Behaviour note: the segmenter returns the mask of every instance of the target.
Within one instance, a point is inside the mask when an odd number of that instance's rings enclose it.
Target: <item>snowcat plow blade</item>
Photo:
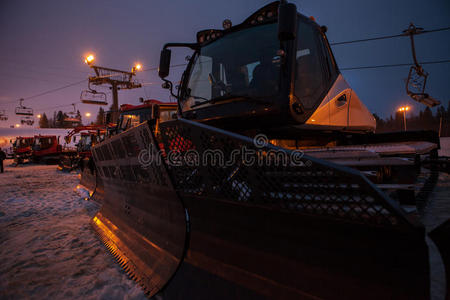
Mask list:
[[[444,265],[445,271],[446,282],[445,297],[446,300],[450,300],[450,219],[440,225],[428,234],[430,237],[437,246],[441,255],[442,260]]]
[[[100,176],[97,175],[97,170],[95,166],[94,160],[91,158],[85,158],[79,162],[80,176],[80,184],[88,191],[89,195],[89,199],[93,200],[101,204],[104,198],[104,191],[103,182]]]
[[[428,299],[430,295],[428,250],[425,240],[425,231],[415,215],[409,215],[395,202],[384,194],[358,171],[270,145],[255,144],[249,138],[195,122],[180,119],[160,124],[160,129],[167,156],[171,161],[168,168],[174,184],[187,212],[190,224],[188,248],[180,268],[162,293],[163,299],[407,299]],[[271,163],[258,163],[263,157],[272,157]],[[281,157],[288,157],[287,163],[280,164]],[[248,150],[244,159],[243,149]]]
[[[186,221],[184,208],[173,187],[164,164],[158,163],[157,145],[148,125],[144,124],[114,136],[95,146],[93,152],[98,177],[102,180],[104,188],[104,197],[100,211],[96,214],[91,223],[103,242],[130,276],[142,286],[148,295],[152,296],[166,284],[177,270],[185,249]]]

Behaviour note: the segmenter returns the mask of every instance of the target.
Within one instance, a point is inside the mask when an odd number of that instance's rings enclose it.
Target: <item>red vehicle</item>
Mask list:
[[[143,101],[143,104],[139,105],[135,105],[125,104],[121,105],[120,110],[120,115],[117,127],[116,128],[118,133],[129,129],[136,126],[145,121],[153,120],[155,123],[155,133],[158,134],[159,132],[159,124],[166,121],[171,120],[176,118],[177,107],[178,107],[177,103],[170,103],[152,99]]]
[[[91,147],[103,139],[106,133],[106,127],[103,125],[90,125],[86,126],[80,126],[73,129],[65,138],[66,144],[69,144],[73,139],[76,143],[76,134],[80,134],[79,140],[76,146],[76,151],[66,150],[63,149],[64,155],[61,156],[58,168],[60,170],[65,170],[70,171],[80,165],[81,161],[85,158],[91,158]]]
[[[59,143],[59,137],[52,135],[39,135],[34,137],[34,140],[32,148],[32,157],[33,161],[38,162],[53,163],[58,161],[59,157],[62,153],[62,147]]]
[[[15,163],[18,164],[23,163],[25,159],[30,159],[32,155],[32,146],[34,139],[33,137],[17,137],[13,144],[13,154]]]

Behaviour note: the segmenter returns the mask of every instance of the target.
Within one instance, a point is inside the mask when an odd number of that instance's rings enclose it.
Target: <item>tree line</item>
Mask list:
[[[439,106],[434,114],[430,108],[426,107],[417,114],[412,115],[411,111],[406,113],[406,128],[408,131],[421,130],[434,130],[440,132],[440,136],[450,136],[450,101],[449,101],[446,109],[443,105]],[[79,118],[79,122],[65,121],[70,119],[68,115],[61,111],[55,111],[52,118],[49,118],[44,112],[39,121],[39,128],[71,128],[82,125],[82,120],[81,115],[78,110],[75,118]],[[377,127],[376,132],[379,133],[387,132],[402,131],[404,128],[403,112],[396,112],[394,116],[392,115],[385,119],[382,118],[375,114],[374,115]],[[95,124],[98,125],[105,125],[105,110],[101,107],[100,107],[95,120],[83,125]]]
[[[426,107],[417,114],[413,114],[410,112],[406,112],[406,128],[408,131],[421,130],[433,130],[439,132],[441,136],[450,136],[450,101],[448,101],[447,109],[442,105],[438,107],[435,113],[428,107]],[[385,119],[380,118],[378,115],[374,114],[377,125],[376,133],[399,131],[404,130],[404,119],[403,112],[397,111],[394,116],[391,116]]]
[[[39,128],[72,128],[83,125],[83,121],[80,112],[78,111],[72,114],[59,111],[55,111],[50,119],[44,112],[39,120]],[[99,125],[105,125],[105,113],[104,108],[100,107],[96,117],[95,121],[92,121],[85,124],[84,125],[90,125],[94,124]]]

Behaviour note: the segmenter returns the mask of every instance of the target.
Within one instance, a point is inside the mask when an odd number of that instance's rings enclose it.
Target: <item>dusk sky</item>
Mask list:
[[[107,0],[41,0],[0,0],[0,110],[6,110],[10,119],[6,122],[0,122],[0,128],[16,123],[21,119],[13,114],[19,98],[26,98],[85,79],[93,72],[83,62],[86,53],[95,53],[97,65],[129,70],[136,61],[142,63],[145,69],[157,67],[162,46],[167,42],[194,42],[196,31],[209,28],[221,28],[222,21],[227,18],[235,24],[239,24],[256,10],[272,1],[266,0],[229,0],[225,1],[209,0],[184,1],[180,0],[137,0],[129,1]],[[296,0],[297,10],[308,16],[314,16],[317,22],[328,27],[328,39],[332,43],[401,33],[411,22],[428,30],[450,26],[450,0],[384,0],[372,1],[350,0],[339,1],[329,0]],[[406,96],[405,85],[409,66],[388,68],[342,71],[345,78],[372,112],[386,117],[403,104],[412,105],[412,113],[424,107]],[[378,41],[332,46],[339,68],[405,63],[412,63],[409,37],[403,37]],[[80,92],[87,87],[87,81],[77,85],[25,101],[25,106],[33,108],[36,114],[46,112],[50,117],[55,110],[72,111],[70,104],[79,102]],[[450,60],[450,30],[416,36],[416,47],[419,61]],[[155,69],[139,73],[137,78],[146,88],[119,92],[120,103],[137,104],[140,97],[169,101],[169,93],[161,88],[161,82]],[[449,83],[450,63],[423,65],[429,75],[427,90],[432,97],[441,101],[446,108],[450,97]],[[184,63],[189,51],[174,49],[171,64]],[[82,113],[91,112],[94,119],[99,107],[80,103],[76,106]],[[171,69],[170,80],[179,81],[182,68]],[[111,102],[110,91],[106,88],[98,88],[107,93]]]

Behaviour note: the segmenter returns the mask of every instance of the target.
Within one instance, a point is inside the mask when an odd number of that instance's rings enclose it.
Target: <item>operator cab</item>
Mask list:
[[[177,117],[177,109],[178,107],[176,103],[167,103],[156,100],[145,100],[142,105],[131,105],[127,104],[121,105],[120,110],[120,115],[117,127],[117,133],[122,132],[137,126],[145,121],[149,121],[151,125],[155,126],[155,130],[158,131],[159,123],[178,118]]]
[[[18,150],[19,149],[27,149],[27,147],[30,151],[33,143],[34,138],[32,137],[17,137],[15,141],[13,143],[13,148],[14,152]]]
[[[39,151],[43,150],[48,149],[57,144],[57,140],[56,136],[44,136],[38,135],[40,136],[35,136],[32,148],[33,148],[33,151]]]
[[[92,146],[96,144],[98,142],[99,138],[96,132],[90,132],[84,133],[85,132],[81,133],[79,142],[76,144],[77,148],[77,152],[89,152]]]
[[[182,78],[182,83],[177,96],[183,118],[203,122],[227,129],[260,129],[298,132],[299,129],[304,130],[371,132],[375,130],[375,119],[341,75],[326,37],[326,27],[320,27],[314,20],[296,12],[295,4],[283,4],[283,13],[279,1],[263,7],[239,25],[232,26],[229,20],[224,21],[224,30],[209,29],[197,32],[197,44],[166,44],[161,54],[160,77],[166,82],[165,86],[171,89],[171,83],[164,78],[168,75],[168,63],[170,63],[170,47],[189,47],[195,51]]]

